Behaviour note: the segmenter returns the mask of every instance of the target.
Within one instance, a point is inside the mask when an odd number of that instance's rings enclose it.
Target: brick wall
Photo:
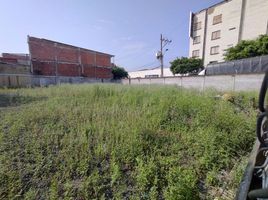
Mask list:
[[[9,63],[15,63],[23,65],[30,65],[30,61],[29,56],[28,54],[22,54],[6,53],[2,53],[2,57],[0,57],[0,62]]]
[[[17,63],[17,59],[11,58],[0,57],[0,62],[9,63]]]
[[[28,40],[31,57],[32,61],[33,69],[34,74],[44,75],[73,76],[81,76],[95,78],[112,78],[111,67],[112,67],[111,60],[111,55],[82,48],[77,47],[61,43],[39,38],[29,37]]]
[[[7,53],[2,53],[2,57],[5,58],[9,59],[24,60],[29,60],[29,55],[27,54],[21,54]]]

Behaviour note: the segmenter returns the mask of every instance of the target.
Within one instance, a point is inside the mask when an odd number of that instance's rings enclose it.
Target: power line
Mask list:
[[[153,61],[155,62],[151,62],[137,68],[143,68],[151,66],[156,64],[157,63],[159,62],[157,61]]]
[[[139,51],[141,52],[134,54],[130,54],[117,58],[117,60],[121,61],[129,58],[134,57],[132,56],[139,57],[137,56],[145,53],[143,51]]]

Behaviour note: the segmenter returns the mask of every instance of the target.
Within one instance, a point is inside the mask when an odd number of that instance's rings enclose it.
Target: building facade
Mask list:
[[[6,61],[14,63],[16,63],[24,65],[30,65],[30,63],[29,54],[25,54],[11,53],[2,53],[2,57],[0,57],[0,61]]]
[[[156,68],[149,69],[145,69],[136,71],[128,72],[130,78],[156,78],[161,77],[161,69],[160,67],[156,67]],[[177,76],[181,76],[177,74],[175,75],[173,75],[173,74],[170,69],[171,68],[163,68],[163,71],[164,77]]]
[[[224,61],[224,55],[227,49],[234,46],[242,40],[256,39],[259,35],[268,34],[268,0],[226,0],[195,13],[190,13],[190,34],[189,57],[194,57],[203,59],[204,65],[212,63]]]
[[[113,55],[108,54],[91,50],[70,45],[54,41],[29,36],[28,41],[30,57],[31,65],[31,72],[36,75],[57,76],[65,76],[97,78],[106,79],[110,79],[113,77],[112,72],[112,66],[111,59]]]
[[[0,74],[6,72],[13,72],[10,74],[21,74],[23,71],[24,73],[34,75],[62,77],[83,77],[95,79],[113,79],[112,69],[113,65],[111,62],[113,55],[70,45],[50,40],[33,37],[28,36],[29,54],[7,53],[2,53],[2,56],[0,56],[0,64],[2,64]],[[19,70],[20,67],[24,70]]]

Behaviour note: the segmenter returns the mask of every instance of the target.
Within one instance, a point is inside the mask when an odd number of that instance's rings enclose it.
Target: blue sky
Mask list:
[[[172,40],[164,59],[165,66],[169,66],[169,62],[177,57],[184,56],[188,56],[188,46],[189,40],[188,36],[189,12],[199,10],[221,1],[222,0],[0,0],[0,52],[28,53],[27,35],[59,41],[65,43],[108,53],[115,55],[114,60],[116,64],[121,66],[130,71],[146,68],[151,68],[159,66],[159,62],[155,59],[155,53],[160,49],[160,33]]]

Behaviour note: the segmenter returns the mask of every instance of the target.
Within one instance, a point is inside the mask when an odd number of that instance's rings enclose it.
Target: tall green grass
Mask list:
[[[256,113],[251,100],[256,94],[243,93],[235,95],[231,102],[213,98],[218,93],[214,92],[200,93],[196,91],[183,90],[176,87],[152,86],[90,85],[64,85],[45,88],[0,90],[0,166],[0,199],[156,199],[190,199],[211,198],[219,195],[216,191],[220,188],[230,191],[234,191],[239,183],[245,160],[252,147],[255,137],[254,133]]]

